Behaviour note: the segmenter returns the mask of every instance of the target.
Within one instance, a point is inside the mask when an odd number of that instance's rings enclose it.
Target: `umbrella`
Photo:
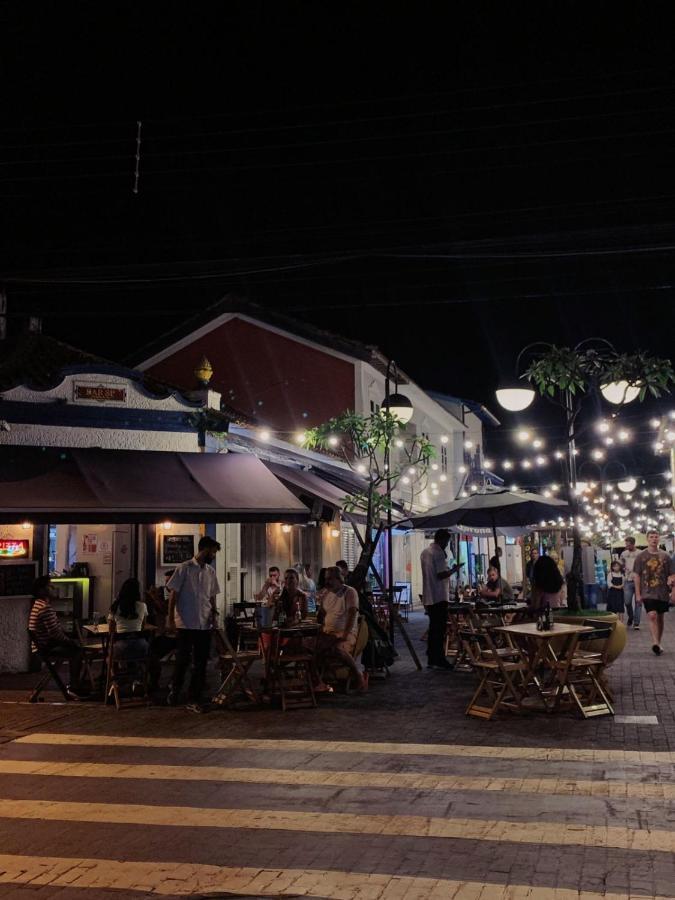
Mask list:
[[[530,526],[543,519],[557,518],[568,511],[567,505],[564,501],[528,492],[515,492],[507,490],[498,490],[484,493],[473,493],[467,497],[434,507],[422,514],[411,517],[401,524],[405,527],[428,530],[458,526],[465,526],[469,531],[473,527],[491,528],[495,542],[495,553],[497,545],[497,528]]]

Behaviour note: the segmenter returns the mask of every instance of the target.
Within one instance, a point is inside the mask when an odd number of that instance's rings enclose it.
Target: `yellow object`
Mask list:
[[[198,381],[205,387],[209,384],[213,374],[213,368],[210,362],[206,356],[203,356],[198,365],[194,370],[194,374]]]

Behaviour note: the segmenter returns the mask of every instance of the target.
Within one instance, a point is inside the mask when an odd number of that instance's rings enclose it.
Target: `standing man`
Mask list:
[[[634,566],[639,553],[636,547],[635,538],[631,536],[626,537],[626,546],[620,557],[625,578],[624,587],[624,603],[627,615],[627,627],[633,626],[635,630],[639,630],[641,617],[641,605],[634,602],[635,598]]]
[[[427,645],[428,669],[452,670],[453,666],[447,660],[444,651],[448,614],[449,588],[449,580],[453,572],[448,566],[446,550],[451,535],[446,529],[439,529],[434,536],[434,541],[423,550],[420,557],[423,583],[423,601],[429,620],[429,625]]]
[[[652,650],[656,656],[661,655],[662,651],[661,643],[664,627],[664,614],[669,611],[671,564],[670,556],[658,548],[659,532],[655,530],[649,530],[647,534],[648,548],[637,555],[634,566],[636,607],[643,604],[648,615],[653,642]]]
[[[206,672],[211,640],[211,630],[214,626],[217,614],[216,597],[220,590],[215,570],[211,564],[220,548],[220,544],[208,535],[199,540],[197,556],[177,566],[167,586],[172,593],[169,600],[168,629],[177,631],[176,659],[172,683],[167,700],[168,705],[176,705],[181,691],[186,671],[192,659],[193,670],[189,690],[190,702],[187,707],[189,711],[198,713],[204,711],[201,701],[206,677]]]

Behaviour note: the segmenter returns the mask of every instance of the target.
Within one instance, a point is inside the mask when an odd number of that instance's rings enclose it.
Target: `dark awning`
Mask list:
[[[344,506],[346,498],[346,492],[340,488],[321,478],[312,472],[272,462],[265,462],[266,467],[278,478],[285,482],[297,496],[313,498],[340,510]]]
[[[25,520],[44,523],[121,523],[173,521],[178,522],[305,522],[308,518],[307,508],[253,455],[235,453],[219,454],[179,453],[149,451],[15,447],[0,447],[0,522],[13,523]]]

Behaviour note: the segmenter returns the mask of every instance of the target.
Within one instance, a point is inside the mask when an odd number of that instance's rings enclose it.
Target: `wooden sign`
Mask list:
[[[112,385],[87,383],[74,383],[74,399],[93,401],[102,403],[109,402],[125,403],[127,398],[127,388],[116,385]]]

